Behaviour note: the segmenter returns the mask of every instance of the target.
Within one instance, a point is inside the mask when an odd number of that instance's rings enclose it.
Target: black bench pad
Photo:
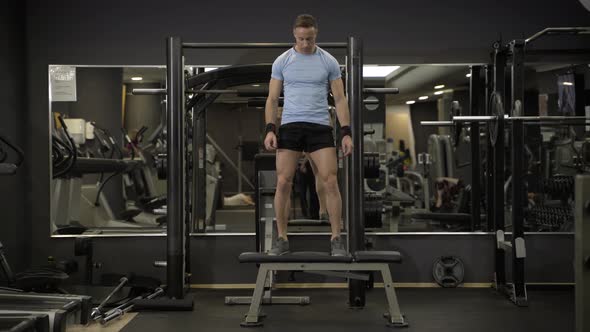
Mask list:
[[[395,251],[358,251],[352,256],[332,256],[326,252],[294,252],[278,256],[273,256],[265,253],[251,252],[241,253],[238,260],[242,263],[323,263],[349,263],[353,262],[364,263],[375,263],[379,262],[394,263],[401,263],[402,257],[400,253]]]
[[[318,262],[335,263],[348,263],[353,261],[352,256],[332,256],[326,252],[293,252],[278,256],[269,255],[265,253],[251,252],[241,253],[238,260],[242,263],[288,263],[292,262],[299,263],[314,263]]]
[[[293,226],[330,226],[330,222],[326,220],[306,219],[294,219],[288,221],[288,225]]]
[[[420,220],[431,220],[450,223],[457,223],[462,224],[471,220],[471,215],[463,213],[414,213],[409,216],[413,219]]]
[[[367,263],[369,262],[374,263],[378,262],[395,263],[402,263],[402,256],[399,252],[393,251],[359,251],[354,253],[354,261],[360,263]]]

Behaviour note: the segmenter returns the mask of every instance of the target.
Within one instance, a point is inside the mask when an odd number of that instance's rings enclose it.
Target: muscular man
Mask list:
[[[349,111],[338,62],[333,56],[315,44],[318,30],[315,18],[310,15],[301,15],[296,18],[293,28],[293,34],[295,38],[295,46],[279,56],[273,63],[265,112],[266,130],[265,146],[267,150],[277,150],[276,164],[277,174],[277,186],[274,203],[277,222],[278,238],[269,252],[270,255],[280,255],[289,251],[289,244],[287,236],[288,208],[293,176],[299,159],[303,151],[307,152],[317,169],[315,175],[321,183],[326,199],[326,205],[331,225],[331,254],[337,256],[347,255],[340,235],[342,203],[337,180],[337,156],[329,116],[327,98],[330,89],[334,98],[337,116],[341,126],[343,155],[347,156],[351,154],[353,147],[351,136]],[[284,88],[284,105],[277,139],[276,132],[276,116],[280,94]]]

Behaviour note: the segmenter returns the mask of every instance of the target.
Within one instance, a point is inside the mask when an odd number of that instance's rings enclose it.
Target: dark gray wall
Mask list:
[[[356,34],[364,39],[366,63],[433,63],[456,62],[466,63],[487,61],[491,43],[501,35],[506,40],[530,35],[546,26],[572,26],[588,24],[590,15],[576,0],[554,1],[541,4],[536,0],[484,2],[461,0],[442,1],[420,0],[411,2],[377,1],[362,4],[357,1],[290,2],[260,1],[255,3],[230,0],[219,6],[216,2],[172,1],[117,1],[85,2],[61,0],[48,2],[29,0],[27,4],[27,91],[30,96],[27,113],[27,152],[30,157],[27,188],[29,195],[26,218],[33,223],[32,241],[35,245],[32,257],[37,263],[55,250],[58,241],[49,237],[49,151],[47,127],[47,64],[127,64],[165,64],[165,37],[172,35],[182,36],[186,41],[207,42],[291,41],[290,29],[292,20],[298,13],[309,12],[319,17],[320,41],[344,41],[347,35]],[[269,62],[276,56],[276,51],[255,52],[251,51],[215,51],[199,52],[187,50],[187,63],[214,64]],[[143,254],[139,241],[125,244],[130,253]],[[230,258],[220,257],[214,262],[208,259],[204,264],[213,268]]]
[[[253,3],[231,0],[224,2],[222,6],[214,2],[196,2],[187,0],[155,1],[117,1],[111,0],[89,3],[66,0],[48,2],[29,0],[30,41],[40,53],[39,58],[51,61],[58,60],[64,63],[115,64],[153,64],[164,64],[164,37],[177,35],[194,42],[216,42],[291,41],[290,30],[293,18],[299,13],[308,12],[319,18],[320,41],[343,41],[348,35],[355,34],[363,38],[366,50],[366,60],[375,63],[420,63],[485,61],[492,42],[501,36],[506,40],[528,36],[547,26],[573,26],[587,24],[590,15],[577,0],[540,3],[534,0],[485,2],[454,0],[443,2],[424,0],[402,3],[383,0],[377,0],[365,5],[355,1],[312,1],[280,2],[263,0]],[[234,58],[236,53],[229,51],[191,52],[186,63],[199,64],[223,64],[225,59]],[[244,53],[242,60],[261,60]],[[268,51],[268,58],[272,59],[277,51]]]
[[[0,39],[3,45],[0,50],[0,132],[24,149],[26,136],[24,132],[26,128],[24,120],[27,112],[25,101],[26,92],[25,79],[26,68],[25,55],[25,10],[15,1],[8,1],[3,3],[0,13]],[[26,171],[24,165],[18,172],[16,176],[0,176],[0,241],[5,247],[7,258],[15,271],[20,271],[27,266],[30,254],[30,221],[25,218],[24,210],[27,205],[25,201],[25,181]],[[30,159],[26,158],[24,164],[30,166]]]
[[[395,282],[411,283],[433,283],[432,267],[435,260],[440,257],[452,255],[461,259],[465,268],[465,283],[488,283],[493,280],[494,268],[494,239],[492,234],[458,235],[398,234],[390,236],[368,236],[374,245],[375,250],[397,250],[405,257],[400,265],[392,265],[393,278]],[[256,276],[256,264],[239,264],[237,257],[242,252],[255,250],[254,236],[241,235],[239,236],[200,236],[191,238],[191,284],[254,284]],[[95,238],[94,259],[102,266],[94,272],[96,281],[101,273],[134,273],[151,275],[165,279],[165,269],[154,268],[150,262],[166,259],[166,239],[162,237],[142,237],[138,238]],[[525,266],[525,275],[528,283],[573,283],[573,250],[574,240],[572,234],[534,234],[526,236],[527,246],[527,260]],[[290,237],[292,250],[301,251],[306,250],[329,251],[329,236],[299,236],[295,235]],[[344,282],[340,279],[299,273],[295,276],[297,282]],[[54,239],[55,249],[59,255],[67,255],[74,247],[69,239]],[[288,282],[288,274],[280,274],[279,281]],[[507,258],[507,271],[510,278],[511,260]],[[141,251],[141,259],[137,258]]]

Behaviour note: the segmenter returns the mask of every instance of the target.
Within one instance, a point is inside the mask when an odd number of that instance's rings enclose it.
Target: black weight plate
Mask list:
[[[436,282],[441,286],[447,288],[452,288],[456,287],[462,283],[464,279],[464,266],[462,262],[459,258],[451,256],[444,256],[439,258],[434,262],[433,267],[433,276]]]

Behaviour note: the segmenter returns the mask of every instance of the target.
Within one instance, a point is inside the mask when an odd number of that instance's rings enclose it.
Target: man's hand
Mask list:
[[[276,136],[274,132],[268,132],[266,136],[264,141],[265,149],[268,151],[272,151],[276,150],[277,146],[277,141]]]
[[[352,140],[350,136],[347,135],[342,138],[342,142],[341,147],[343,152],[343,156],[345,157],[351,154],[353,150],[353,145]]]

